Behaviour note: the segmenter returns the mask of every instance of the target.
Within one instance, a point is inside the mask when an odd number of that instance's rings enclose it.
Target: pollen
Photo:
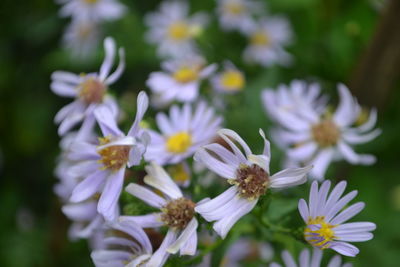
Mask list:
[[[116,171],[120,169],[125,166],[128,161],[130,148],[129,146],[119,145],[115,145],[117,146],[110,146],[102,149],[97,153],[102,157],[99,161],[103,166],[104,169],[108,169],[114,171]],[[104,145],[110,142],[110,138],[109,137],[105,137],[103,138],[99,138],[100,145]]]
[[[195,212],[194,207],[195,209],[195,203],[188,199],[182,197],[171,201],[166,204],[162,209],[163,214],[161,215],[161,219],[164,224],[170,227],[180,230],[184,229],[194,216]]]
[[[329,244],[329,242],[333,240],[335,238],[335,234],[333,228],[336,226],[330,224],[325,221],[325,217],[323,216],[318,216],[314,218],[309,218],[307,224],[308,226],[313,225],[319,225],[321,229],[313,231],[309,227],[305,228],[304,232],[304,236],[305,238],[311,245],[316,246],[322,249],[328,248]]]
[[[236,179],[228,180],[229,183],[237,186],[238,188],[239,195],[249,200],[253,200],[258,198],[265,193],[269,183],[269,176],[266,171],[259,166],[255,164],[249,166],[242,164],[238,169],[236,173]]]
[[[244,12],[245,10],[244,6],[242,4],[238,3],[228,3],[224,5],[224,11],[227,13],[235,15],[238,15]]]
[[[240,90],[244,87],[245,83],[245,80],[243,75],[241,72],[234,70],[228,70],[223,73],[221,77],[221,82],[222,86],[229,90],[234,91]]]
[[[312,132],[312,136],[316,143],[321,147],[327,147],[335,145],[338,141],[340,137],[340,131],[339,129],[333,121],[329,119],[327,119],[313,126],[311,130]]]
[[[80,85],[81,90],[80,88],[79,96],[84,102],[88,104],[95,103],[101,103],[105,94],[106,90],[105,84],[101,82],[96,79],[92,78],[89,78]]]
[[[179,21],[170,25],[168,29],[168,35],[171,39],[179,41],[185,40],[191,37],[191,30],[188,24],[184,22],[180,21]]]
[[[198,70],[194,68],[184,67],[183,67],[179,69],[173,74],[173,77],[177,82],[182,83],[188,83],[194,81],[198,79]]]
[[[270,39],[268,35],[263,31],[258,31],[253,34],[250,39],[251,44],[259,46],[268,46],[270,43]]]
[[[167,150],[172,153],[177,154],[183,153],[187,151],[188,149],[192,144],[192,138],[190,134],[186,132],[180,132],[176,134],[171,136],[167,139],[166,146]]]

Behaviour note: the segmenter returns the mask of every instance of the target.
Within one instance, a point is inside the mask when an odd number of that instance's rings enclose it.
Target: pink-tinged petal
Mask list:
[[[306,222],[307,224],[308,219],[310,216],[308,207],[306,201],[304,199],[300,199],[298,205],[298,209],[301,216],[305,223]]]
[[[118,203],[119,197],[121,193],[122,189],[125,171],[125,168],[121,168],[118,172],[112,174],[108,177],[99,201],[98,208],[98,212],[103,215],[103,216],[107,221],[111,221],[115,220],[115,208]]]
[[[141,91],[138,96],[137,99],[137,109],[135,119],[133,124],[131,128],[128,133],[128,136],[137,136],[139,132],[140,126],[141,125],[139,125],[143,118],[146,111],[147,111],[149,103],[149,100],[147,94],[143,91]]]
[[[258,199],[253,201],[250,201],[246,199],[240,199],[242,200],[240,204],[234,212],[229,216],[215,223],[213,227],[216,232],[224,239],[234,224],[243,216],[250,212],[254,207],[257,203]]]
[[[149,185],[150,185],[159,190],[170,197],[170,198],[174,199],[182,197],[182,193],[178,186],[177,186],[166,171],[160,166],[154,162],[152,162],[151,165],[146,166],[145,168],[148,174],[144,179],[144,182]]]
[[[188,242],[193,234],[196,234],[196,231],[198,226],[198,222],[196,218],[192,218],[192,219],[186,227],[182,232],[181,234],[174,243],[173,243],[167,248],[167,252],[174,254],[178,252],[181,248],[183,246]],[[182,251],[181,249],[181,254],[184,255],[194,255],[195,251],[189,250],[191,251]],[[193,253],[194,254],[185,254],[185,252]]]
[[[110,72],[114,61],[116,49],[116,45],[114,39],[110,37],[106,37],[104,41],[105,57],[103,62],[100,68],[99,77],[102,82],[106,79]]]
[[[341,254],[345,256],[355,257],[359,252],[359,249],[356,247],[348,243],[344,242],[333,242],[330,248]]]
[[[311,163],[314,166],[310,173],[311,176],[319,180],[321,180],[324,178],[326,170],[331,162],[334,155],[334,150],[332,149],[324,149],[317,154],[315,158]]]
[[[237,166],[233,166],[229,164],[224,163],[221,161],[216,159],[203,148],[199,148],[201,149],[198,149],[194,156],[195,160],[200,162],[206,166],[206,167],[214,172],[220,176],[227,179],[231,179],[235,178]]]
[[[122,223],[133,223],[138,225],[139,227],[144,228],[157,228],[163,226],[164,224],[161,220],[161,213],[152,213],[152,214],[137,216],[120,216],[118,220]]]
[[[120,129],[118,128],[116,120],[116,114],[113,114],[112,110],[106,106],[102,105],[100,105],[94,110],[94,114],[104,136],[120,136],[124,135]]]
[[[125,68],[125,52],[123,48],[120,48],[118,51],[120,60],[118,65],[116,69],[105,81],[106,84],[109,85],[114,83],[122,74]]]
[[[286,267],[297,267],[297,263],[296,265],[295,261],[291,255],[287,250],[284,250],[282,253],[282,259]]]
[[[270,177],[270,187],[273,188],[280,188],[289,187],[305,183],[307,180],[307,176],[306,178],[307,173],[311,170],[312,166],[306,166],[308,167],[286,169],[279,172]]]
[[[75,187],[72,193],[70,200],[71,202],[75,203],[83,201],[89,198],[99,191],[104,183],[107,175],[108,175],[108,172],[101,170],[97,170],[97,171],[93,173],[86,178]]]
[[[158,195],[143,186],[131,183],[125,189],[127,192],[136,197],[147,203],[149,205],[153,207],[160,208],[166,205],[166,201]]]
[[[147,263],[147,266],[151,266],[158,267],[162,266],[165,262],[169,255],[166,250],[176,239],[176,233],[174,230],[170,229],[164,239],[161,245],[156,252],[155,252]]]
[[[352,205],[341,212],[331,220],[331,224],[335,225],[340,224],[355,216],[357,214],[365,207],[365,203],[361,202],[359,202]]]

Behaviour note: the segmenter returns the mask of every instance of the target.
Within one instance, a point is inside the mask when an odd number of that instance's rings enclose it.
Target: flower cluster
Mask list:
[[[118,48],[119,63],[112,72],[117,50],[116,42],[108,36],[104,41],[105,56],[98,72],[76,74],[65,71],[55,71],[52,75],[51,90],[59,96],[73,98],[72,102],[61,109],[55,117],[61,139],[60,147],[61,151],[55,173],[59,181],[54,190],[61,200],[63,213],[72,221],[69,235],[73,239],[85,238],[91,241],[92,259],[96,266],[162,266],[171,258],[179,261],[179,256],[174,254],[194,256],[192,263],[199,263],[203,266],[211,265],[211,254],[218,244],[228,240],[227,245],[238,239],[228,250],[223,260],[227,266],[237,266],[241,260],[255,257],[266,263],[272,260],[272,246],[274,233],[285,234],[313,248],[311,257],[308,248],[302,251],[299,258],[300,266],[320,266],[324,249],[330,249],[341,255],[355,257],[360,249],[349,243],[371,240],[376,226],[372,222],[346,222],[366,207],[362,201],[346,207],[356,196],[356,190],[344,195],[346,181],[339,182],[330,193],[331,181],[327,180],[319,186],[318,181],[312,181],[308,204],[299,194],[306,192],[301,185],[313,179],[323,180],[330,162],[344,159],[352,164],[374,164],[375,156],[355,153],[351,145],[369,142],[380,134],[380,129],[373,130],[378,116],[374,108],[367,116],[350,92],[344,85],[338,84],[339,104],[334,112],[331,103],[318,84],[295,80],[289,86],[279,85],[277,90],[265,89],[260,96],[268,115],[275,125],[270,131],[271,141],[285,152],[285,167],[278,171],[269,169],[277,155],[272,155],[270,142],[262,129],[258,130],[263,146],[259,147],[233,130],[223,127],[224,116],[230,115],[214,101],[216,97],[202,92],[207,81],[215,93],[226,97],[245,90],[247,80],[243,71],[228,59],[224,61],[219,72],[217,64],[208,64],[196,39],[202,32],[209,18],[202,12],[190,16],[189,5],[182,1],[164,1],[156,12],[147,15],[145,21],[150,28],[146,39],[157,46],[157,55],[162,58],[161,71],[152,72],[146,82],[151,98],[143,91],[136,93],[136,112],[134,117],[123,111],[117,97],[111,95],[110,88],[123,74],[125,67],[124,48]],[[228,31],[236,30],[249,37],[250,44],[244,51],[244,58],[267,67],[275,64],[288,65],[292,57],[282,48],[292,40],[289,24],[284,17],[263,16],[264,6],[254,0],[219,0],[216,9],[222,29]],[[61,14],[82,21],[97,23],[103,20],[117,18],[125,9],[114,0],[72,0],[65,3]],[[279,217],[282,222],[270,221],[268,207],[277,198],[298,200],[298,210],[305,225],[295,229],[288,229],[283,226],[290,218]],[[281,255],[286,266],[298,266],[286,249]],[[342,266],[340,256],[335,255],[328,266]],[[272,240],[263,240],[265,230]],[[234,235],[235,231],[246,236],[239,238]],[[203,238],[212,232],[210,239]],[[255,129],[248,129],[258,136]],[[272,262],[271,267],[280,265]]]

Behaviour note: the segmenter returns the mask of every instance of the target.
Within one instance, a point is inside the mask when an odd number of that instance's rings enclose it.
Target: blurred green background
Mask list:
[[[60,210],[60,204],[52,190],[56,181],[53,171],[59,150],[54,115],[70,99],[62,99],[52,93],[49,88],[51,72],[62,69],[78,73],[96,71],[104,54],[100,45],[93,58],[81,61],[71,58],[67,52],[60,48],[63,32],[69,20],[59,18],[57,13],[59,8],[52,0],[15,1],[5,0],[0,3],[0,198],[0,266],[92,266],[85,241],[70,243],[67,238],[68,222]],[[380,42],[375,32],[381,30],[378,26],[385,16],[385,10],[377,9],[373,3],[379,1],[355,0],[265,0],[272,14],[286,14],[291,21],[295,35],[295,42],[287,49],[294,55],[295,63],[289,68],[274,67],[267,69],[242,65],[241,53],[246,44],[245,38],[235,33],[222,33],[214,16],[198,42],[209,62],[220,62],[228,58],[246,71],[249,83],[242,96],[229,98],[230,108],[226,115],[226,126],[237,131],[254,146],[261,146],[257,129],[262,128],[268,132],[271,125],[263,113],[259,94],[261,89],[296,79],[319,81],[332,99],[336,99],[335,83],[342,82],[357,87],[358,71],[365,62],[371,43],[377,43],[374,51],[384,50],[388,41],[399,40],[394,38]],[[359,152],[371,152],[377,156],[378,162],[373,166],[350,166],[345,163],[336,164],[328,170],[328,178],[347,179],[349,183],[348,189],[360,190],[357,200],[366,202],[366,209],[355,219],[375,222],[378,226],[373,240],[359,244],[361,252],[353,261],[354,266],[400,266],[400,197],[399,164],[400,104],[399,64],[384,65],[393,69],[394,77],[389,77],[393,82],[380,90],[379,86],[354,90],[361,103],[368,106],[375,105],[379,107],[379,118],[378,125],[384,133],[372,143],[358,148]],[[144,14],[157,8],[160,1],[151,0],[141,1],[123,1],[130,11],[120,20],[104,24],[104,33],[114,37],[119,45],[125,47],[127,56],[127,67],[124,75],[112,88],[116,95],[129,99],[129,94],[146,88],[145,82],[150,72],[159,69],[159,60],[156,56],[154,47],[145,44],[143,18]],[[214,0],[193,1],[191,3],[191,11],[205,11],[213,15],[215,4]],[[272,171],[279,168],[275,159]],[[386,74],[377,72],[373,74],[381,77]],[[392,45],[400,50],[400,43]],[[304,186],[304,197],[309,190]],[[390,26],[396,29],[398,23]]]

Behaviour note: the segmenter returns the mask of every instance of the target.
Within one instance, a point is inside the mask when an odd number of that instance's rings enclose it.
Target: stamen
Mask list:
[[[79,97],[87,104],[96,103],[101,103],[105,94],[106,90],[106,89],[105,85],[101,82],[93,78],[89,78],[80,85]]]
[[[236,173],[236,179],[228,180],[229,183],[237,186],[239,194],[243,197],[249,200],[253,200],[258,198],[265,193],[268,186],[269,180],[269,176],[265,170],[259,166],[255,164],[251,166],[243,165],[239,167]]]
[[[321,248],[319,249],[324,249],[329,247],[329,242],[333,240],[335,238],[335,234],[333,230],[334,227],[337,227],[334,225],[332,225],[326,222],[324,216],[318,216],[314,218],[309,218],[307,225],[307,229],[306,227],[304,231],[304,236],[307,241],[308,242],[312,245]],[[317,230],[314,230],[310,229],[310,225],[315,225],[321,227]]]
[[[191,200],[181,197],[183,198],[176,199],[171,201],[162,209],[163,213],[161,216],[161,220],[168,226],[180,230],[184,229],[194,216],[195,212],[194,210],[195,204]]]
[[[102,157],[99,161],[103,166],[104,169],[109,169],[113,171],[116,171],[120,169],[125,166],[129,159],[130,146],[122,145],[117,145],[113,146],[110,146],[102,149],[97,153]],[[99,138],[100,144],[100,145],[104,145],[110,142],[111,141],[109,137],[105,137],[103,138]]]
[[[327,147],[332,146],[336,144],[340,137],[340,131],[339,129],[334,122],[330,119],[326,119],[321,122],[317,124],[312,127],[312,134],[313,138],[318,145],[322,147]]]
[[[192,138],[190,134],[186,132],[180,132],[176,134],[171,136],[167,139],[166,146],[167,150],[172,153],[176,154],[180,154],[186,152],[192,144]]]

